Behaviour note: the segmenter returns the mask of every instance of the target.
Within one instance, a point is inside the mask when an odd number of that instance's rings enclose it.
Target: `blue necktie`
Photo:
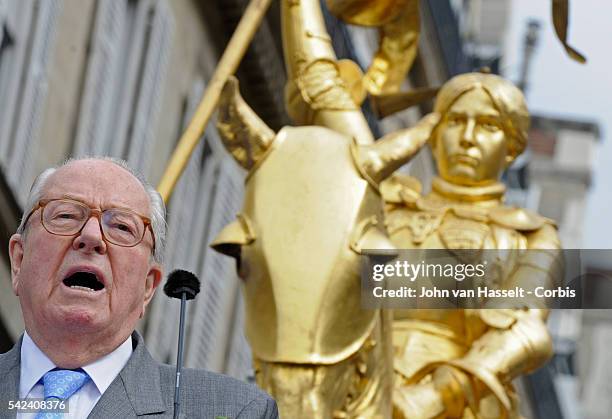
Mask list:
[[[56,370],[48,371],[43,377],[44,395],[44,400],[66,400],[83,387],[90,377],[82,370]],[[59,419],[63,417],[62,413],[39,412],[34,419]]]

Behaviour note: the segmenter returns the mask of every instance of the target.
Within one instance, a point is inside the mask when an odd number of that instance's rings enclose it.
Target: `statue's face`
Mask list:
[[[439,175],[444,179],[450,182],[463,185],[478,185],[490,183],[497,180],[511,159],[508,155],[508,141],[502,126],[501,116],[488,95],[483,89],[474,89],[464,94],[448,109],[435,133],[434,155],[436,159]]]

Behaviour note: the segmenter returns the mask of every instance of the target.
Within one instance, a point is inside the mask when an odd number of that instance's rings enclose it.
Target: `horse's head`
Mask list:
[[[239,275],[243,279],[246,299],[247,335],[256,356],[266,361],[319,364],[337,363],[357,351],[371,331],[376,313],[371,310],[362,310],[360,299],[360,251],[365,248],[392,248],[382,227],[380,197],[375,189],[362,177],[353,160],[351,139],[326,128],[318,127],[286,128],[278,133],[266,151],[252,165],[246,179],[244,206],[236,221],[224,228],[212,245],[213,249],[236,258]]]

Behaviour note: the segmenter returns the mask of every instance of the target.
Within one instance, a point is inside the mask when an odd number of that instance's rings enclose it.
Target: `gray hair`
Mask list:
[[[80,160],[97,160],[108,161],[124,169],[134,176],[141,184],[149,197],[151,225],[155,241],[155,249],[153,255],[154,260],[158,263],[163,263],[166,240],[166,210],[165,205],[161,196],[157,191],[144,177],[141,173],[131,168],[125,160],[117,158],[104,156],[85,156],[87,157],[72,158],[68,159],[59,166],[48,168],[38,175],[31,186],[19,227],[17,229],[17,233],[24,235],[26,228],[26,217],[38,203],[41,200],[44,186],[48,180],[58,169]]]

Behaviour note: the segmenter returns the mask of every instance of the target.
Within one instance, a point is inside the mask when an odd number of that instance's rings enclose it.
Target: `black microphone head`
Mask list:
[[[200,292],[200,282],[196,276],[192,273],[187,271],[178,269],[171,272],[168,276],[167,282],[164,286],[164,291],[169,297],[181,299],[183,292],[186,293],[186,299],[189,300],[194,299],[196,295]]]

